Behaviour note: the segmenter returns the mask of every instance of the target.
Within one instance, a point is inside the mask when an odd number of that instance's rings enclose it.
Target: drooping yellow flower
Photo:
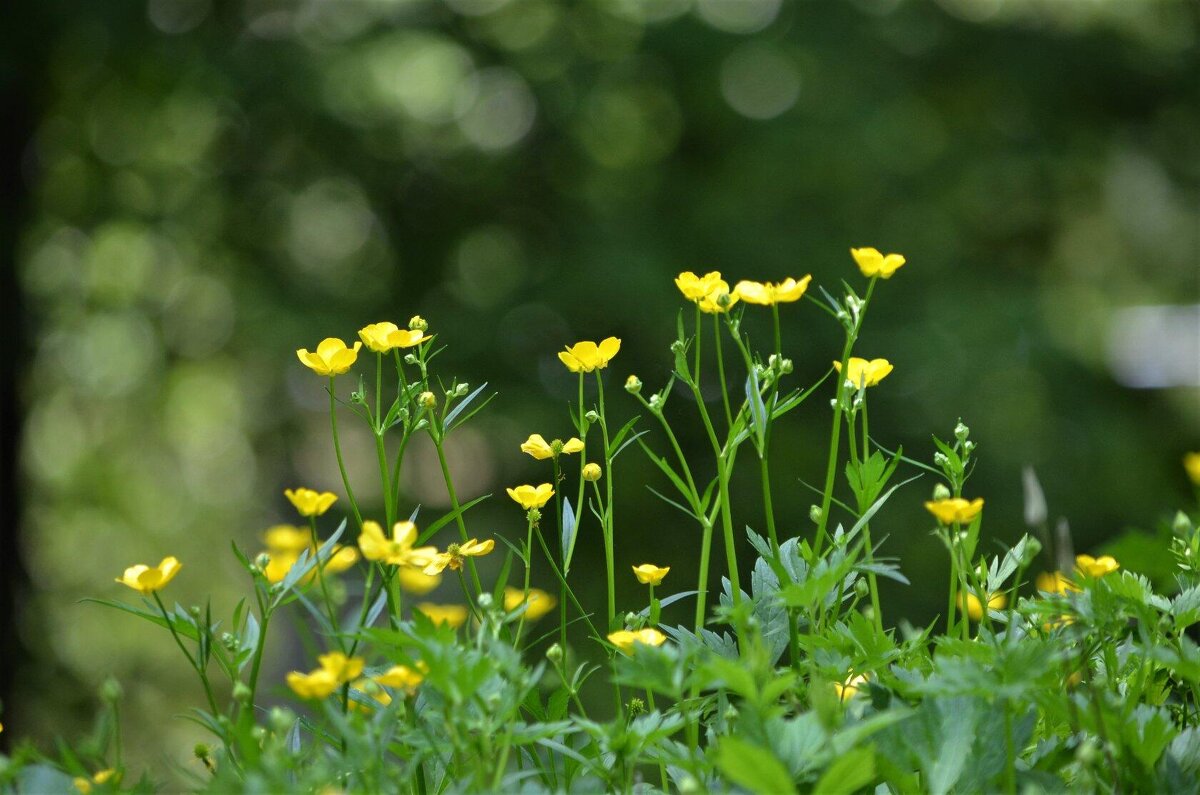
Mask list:
[[[959,603],[959,609],[962,610],[965,604],[966,613],[971,621],[979,622],[982,618],[983,612],[981,601],[974,593],[960,594]],[[1002,610],[1007,604],[1007,595],[1002,592],[992,593],[988,600],[988,610]]]
[[[115,580],[145,595],[158,591],[167,585],[176,575],[181,567],[181,563],[174,556],[167,556],[155,567],[140,564],[127,568],[122,577]]]
[[[523,604],[528,603],[524,616],[526,620],[531,622],[536,621],[550,612],[557,606],[557,598],[541,589],[533,588],[529,589],[528,598],[522,589],[506,587],[504,591],[504,609],[509,612],[513,611]]]
[[[461,568],[465,558],[482,556],[488,554],[493,550],[495,543],[492,538],[482,542],[473,538],[466,542],[449,544],[445,552],[436,554],[423,569],[424,573],[428,575],[440,574],[447,566],[452,570],[457,570]]]
[[[690,271],[686,271],[679,274],[674,280],[676,285],[687,300],[697,302],[704,298],[722,281],[720,272],[716,271],[706,273],[701,277]]]
[[[397,570],[397,574],[400,586],[405,591],[419,596],[429,593],[440,585],[442,579],[442,575],[426,575],[422,570],[417,568],[402,567]]]
[[[877,249],[870,247],[866,247],[849,250],[864,276],[871,277],[878,276],[883,279],[889,279],[906,261],[903,255],[892,253],[885,255],[881,254]]]
[[[565,442],[557,439],[548,443],[539,433],[530,435],[520,448],[522,452],[526,453],[538,460],[546,460],[562,454],[573,454],[581,451],[586,447],[580,439],[573,437]]]
[[[640,565],[632,567],[633,572],[640,583],[655,586],[659,585],[663,580],[670,570],[670,567],[659,567],[649,563],[645,563]]]
[[[526,510],[543,507],[554,493],[554,489],[550,483],[544,483],[535,487],[528,484],[506,489],[509,496]]]
[[[1078,587],[1068,578],[1061,572],[1056,571],[1054,572],[1043,572],[1037,575],[1036,580],[1036,589],[1042,592],[1058,594],[1064,594],[1070,591],[1079,591]]]
[[[608,337],[598,344],[591,341],[581,341],[563,351],[558,353],[558,357],[571,372],[592,372],[596,370],[605,368],[608,364],[619,352],[621,341],[615,337]]]
[[[592,462],[585,464],[581,471],[581,476],[585,481],[592,482],[598,481],[602,476],[602,469],[598,463]]]
[[[404,691],[409,695],[413,694],[424,679],[424,674],[420,669],[420,663],[416,669],[402,665],[394,665],[382,674],[372,677],[373,681],[382,686]]]
[[[1120,564],[1111,556],[1107,555],[1096,558],[1085,554],[1076,556],[1076,565],[1079,572],[1090,578],[1098,578],[1118,569]]]
[[[358,334],[361,340],[369,350],[378,353],[386,353],[394,347],[389,341],[389,335],[399,330],[398,326],[391,322],[381,322],[370,324],[359,330]]]
[[[339,338],[326,338],[319,343],[315,352],[311,352],[306,349],[297,349],[297,356],[302,363],[321,376],[334,376],[346,373],[355,362],[363,342],[356,341],[351,349]]]
[[[1183,457],[1183,462],[1187,475],[1194,484],[1200,485],[1200,452],[1189,452]]]
[[[608,641],[626,654],[632,652],[635,644],[641,644],[653,646],[660,646],[667,640],[666,636],[658,630],[653,628],[645,628],[637,631],[621,630],[610,633],[607,637]]]
[[[368,520],[363,522],[362,529],[358,542],[364,558],[373,561],[381,561],[392,565],[425,568],[438,554],[437,549],[431,546],[423,547],[414,547],[418,537],[416,525],[410,521],[402,521],[394,524],[390,540],[385,534],[381,526],[376,521]]]
[[[113,779],[114,783],[119,780],[116,769],[109,768],[98,772],[90,779],[83,777],[77,777],[73,779],[73,783],[77,790],[85,795],[92,792],[94,785],[102,785]]]
[[[452,629],[456,629],[465,623],[469,614],[468,608],[463,605],[443,605],[424,602],[415,605],[414,609],[428,617],[435,624],[448,624]]]
[[[766,306],[797,301],[804,295],[811,280],[811,275],[807,275],[799,280],[789,277],[780,283],[764,282],[766,283],[743,280],[737,283],[734,291],[739,298],[747,303]]]
[[[857,357],[851,357],[848,362],[846,379],[858,387],[864,386],[868,387],[876,385],[886,377],[894,368],[886,359],[880,358],[869,360]],[[833,366],[840,374],[841,368],[841,361],[834,361]]]
[[[855,695],[859,690],[863,686],[868,682],[868,676],[865,674],[851,674],[842,682],[834,682],[833,685],[834,690],[840,701],[845,702]]]
[[[400,329],[389,334],[388,339],[389,344],[395,348],[406,348],[416,346],[432,338],[424,334],[424,329]]]
[[[957,497],[925,502],[924,504],[927,510],[931,513],[943,524],[950,524],[956,522],[967,524],[971,522],[981,511],[984,503],[983,498],[977,498],[972,501]]]
[[[319,492],[306,488],[286,489],[283,493],[293,505],[301,516],[308,517],[323,515],[333,504],[338,498],[333,492]]]

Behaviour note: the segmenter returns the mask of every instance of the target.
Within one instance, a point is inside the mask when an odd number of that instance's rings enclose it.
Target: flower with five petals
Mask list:
[[[619,352],[621,340],[615,337],[608,337],[598,344],[592,341],[581,341],[563,351],[558,353],[558,357],[569,370],[577,373],[590,372],[605,368],[608,364]]]
[[[984,500],[980,498],[970,501],[960,497],[925,502],[926,509],[936,517],[940,523],[948,525],[956,522],[964,524],[970,523],[980,512],[984,504]]]
[[[745,280],[738,282],[734,291],[741,300],[747,303],[766,306],[797,301],[804,295],[811,280],[811,275],[807,275],[799,280],[790,277],[779,283],[767,282],[763,283]]]
[[[376,521],[368,520],[363,522],[361,534],[357,540],[363,555],[367,560],[384,562],[392,565],[425,568],[438,554],[435,547],[414,547],[418,537],[416,525],[410,521],[397,522],[393,527],[391,539],[386,536],[381,526]]]
[[[297,349],[297,356],[302,363],[319,375],[331,377],[346,373],[356,361],[358,352],[362,346],[362,342],[355,342],[353,347],[349,348],[340,338],[326,338],[319,343],[315,352],[311,352],[306,349]]]
[[[285,489],[284,494],[293,505],[301,516],[310,517],[323,515],[332,505],[337,500],[337,496],[331,492],[319,492],[306,488],[298,488],[296,489]]]
[[[466,558],[487,555],[494,549],[495,541],[491,539],[481,542],[473,538],[466,542],[449,544],[445,552],[436,554],[423,569],[424,573],[428,575],[439,575],[447,566],[452,570],[459,570]]]
[[[562,454],[573,454],[581,451],[586,447],[580,439],[573,437],[565,442],[557,439],[549,443],[539,434],[530,434],[526,441],[520,446],[521,451],[526,453],[538,460],[544,460],[557,457]]]
[[[550,483],[543,483],[536,487],[527,484],[505,489],[511,498],[527,510],[543,507],[554,493],[554,489]]]
[[[851,357],[848,361],[846,379],[852,383],[857,388],[875,386],[895,368],[885,359],[879,358],[868,360],[857,357]],[[835,360],[832,365],[840,374],[842,370],[841,362]]]
[[[127,568],[121,578],[117,578],[116,582],[123,584],[145,595],[156,592],[166,586],[176,575],[181,567],[181,563],[174,556],[167,556],[155,567],[140,564]]]
[[[903,255],[892,253],[884,255],[872,246],[862,248],[851,248],[850,252],[864,276],[871,277],[877,276],[883,279],[889,279],[906,261]]]

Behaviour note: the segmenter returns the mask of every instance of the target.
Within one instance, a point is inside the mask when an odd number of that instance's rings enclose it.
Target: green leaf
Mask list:
[[[815,787],[814,792],[824,795],[849,795],[868,785],[875,778],[875,752],[870,746],[853,750],[841,756],[828,768]]]
[[[796,792],[795,784],[784,765],[769,751],[735,737],[728,736],[721,739],[715,754],[715,763],[724,777],[735,784],[756,793],[767,793],[771,795],[782,795]]]

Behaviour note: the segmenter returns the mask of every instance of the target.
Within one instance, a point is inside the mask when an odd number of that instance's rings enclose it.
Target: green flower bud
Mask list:
[[[631,374],[627,379],[625,385],[625,389],[628,393],[636,395],[640,393],[643,386],[642,381],[635,375]]]
[[[562,647],[557,642],[547,649],[545,654],[547,659],[553,664],[558,665],[562,661],[564,654]]]
[[[945,484],[939,483],[934,488],[932,498],[935,501],[951,499],[951,493],[949,489]]]

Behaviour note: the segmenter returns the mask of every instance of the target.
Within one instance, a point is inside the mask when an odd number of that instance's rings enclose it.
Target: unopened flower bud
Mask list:
[[[418,361],[418,357],[413,353],[409,353],[404,356],[404,362],[411,365],[415,365]]]
[[[641,698],[635,697],[628,702],[628,710],[630,715],[633,716],[640,715],[646,711],[646,706],[644,701]]]
[[[437,399],[433,392],[429,391],[423,391],[418,397],[417,401],[420,406],[427,409],[433,409],[437,404]]]
[[[945,467],[949,462],[948,456],[940,452],[936,452],[933,457],[933,460],[935,464],[941,467]]]
[[[670,350],[675,354],[679,354],[684,352],[686,348],[685,343],[679,340],[673,341],[670,346]]]
[[[244,683],[239,681],[234,686],[232,693],[234,699],[239,702],[243,703],[248,702],[252,695],[252,692],[249,686]]]
[[[270,565],[270,554],[263,552],[257,555],[254,560],[254,566],[260,571],[264,571]]]
[[[939,483],[934,487],[932,498],[935,501],[950,499],[951,497],[951,493],[948,487],[945,484]]]
[[[465,397],[469,392],[469,384],[465,383],[459,383],[452,392],[452,397]]]
[[[188,608],[188,611],[193,618],[199,619],[202,614],[201,608],[197,605],[193,605]]]
[[[822,517],[822,511],[820,506],[814,504],[810,506],[809,515],[810,520],[815,524],[819,524]]]
[[[719,293],[716,299],[716,302],[719,307],[723,309],[727,309],[732,306],[734,299],[727,290]]]
[[[428,330],[428,323],[419,315],[414,315],[409,321],[408,326],[409,330],[415,330],[424,331]]]
[[[636,395],[640,393],[643,385],[642,381],[635,375],[631,375],[627,378],[624,389],[629,393]]]
[[[657,412],[661,410],[662,404],[662,397],[658,394],[654,394],[649,398],[648,403],[651,410]]]
[[[599,421],[599,414],[594,410],[589,410],[585,415],[585,419],[590,423],[595,423]]]
[[[227,650],[231,652],[237,651],[239,644],[238,638],[230,632],[223,632],[220,637],[220,641],[223,647]]]
[[[739,715],[739,713],[735,706],[730,704],[723,713],[723,717],[726,722],[729,723],[736,721]]]
[[[1173,529],[1176,534],[1183,535],[1190,533],[1193,528],[1190,518],[1182,511],[1178,511],[1175,516],[1173,522]]]
[[[965,442],[970,432],[970,428],[960,421],[955,425],[954,434],[956,439],[961,442]]]
[[[865,598],[869,592],[869,584],[863,579],[856,580],[854,588],[856,596],[860,598]]]
[[[479,595],[477,602],[479,607],[483,610],[490,610],[494,604],[494,600],[491,594],[487,592],[484,592]]]
[[[268,735],[267,729],[263,726],[257,725],[251,728],[251,736],[255,741],[261,745]]]
[[[100,695],[103,700],[108,703],[116,703],[122,698],[123,692],[122,688],[118,680],[113,677],[108,677],[103,683],[100,689]]]
[[[562,661],[564,654],[562,647],[557,642],[547,649],[545,656],[553,664],[557,665]]]
[[[627,628],[634,629],[640,625],[640,618],[635,612],[627,612],[624,618],[624,623]]]
[[[793,372],[794,364],[790,358],[783,358],[780,363],[779,367],[782,374],[789,374]]]
[[[598,481],[602,475],[602,469],[597,463],[591,462],[585,465],[582,470],[582,476],[585,481],[592,482]]]
[[[965,452],[969,454],[975,449],[976,445],[973,441],[966,440],[963,444],[963,448]]]

